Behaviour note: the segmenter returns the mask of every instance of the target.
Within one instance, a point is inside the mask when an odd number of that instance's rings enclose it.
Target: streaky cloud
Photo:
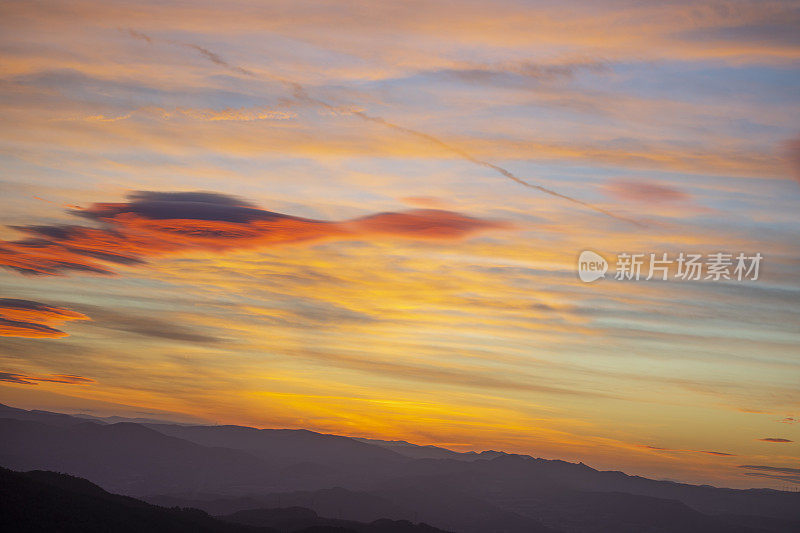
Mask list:
[[[795,179],[800,183],[800,135],[783,143],[783,151],[785,158],[788,162],[790,169],[793,174]]]
[[[600,72],[608,70],[609,66],[607,62],[593,59],[580,59],[556,64],[538,63],[529,61],[509,62],[498,64],[470,64],[448,68],[426,71],[422,71],[421,74],[456,79],[468,82],[483,83],[490,83],[494,82],[506,84],[511,77],[541,81],[549,81],[573,78],[579,71]]]
[[[800,468],[786,467],[780,467],[765,465],[739,465],[739,468],[749,470],[745,475],[755,477],[760,477],[798,484],[800,484]]]
[[[274,75],[267,75],[269,79],[280,82],[291,89],[295,98],[299,101],[327,109],[337,114],[352,115],[365,121],[379,124],[396,131],[416,137],[435,145],[458,156],[462,159],[478,166],[490,169],[503,176],[525,187],[565,200],[615,219],[641,227],[645,227],[643,223],[617,214],[603,208],[544,186],[533,183],[519,177],[504,167],[479,158],[459,147],[444,141],[433,135],[389,121],[382,117],[369,114],[363,111],[336,105],[309,95],[302,84]],[[224,59],[218,54],[198,45],[170,40],[164,40],[170,44],[188,47],[198,52],[206,59],[229,70],[252,77],[259,77],[255,72],[230,63]],[[153,44],[153,38],[135,30],[129,28],[129,35],[145,41],[149,44]]]
[[[606,192],[613,197],[626,201],[646,203],[674,203],[689,200],[690,195],[674,187],[662,183],[650,182],[640,180],[616,179],[608,182],[605,187]]]
[[[0,372],[0,382],[4,382],[16,384],[29,385],[36,385],[41,382],[46,382],[66,384],[86,384],[95,383],[95,380],[80,376],[65,374],[54,374],[44,377],[38,377],[25,375],[16,373]]]
[[[59,338],[68,336],[68,334],[51,326],[59,323],[72,320],[89,320],[89,317],[79,312],[34,301],[11,298],[0,298],[0,337],[52,338]]]
[[[800,474],[800,468],[782,467],[778,467],[762,465],[740,465],[739,468],[757,470],[790,474]]]
[[[679,449],[661,447],[652,445],[637,445],[638,447],[656,451],[671,452],[679,452],[692,453],[703,454],[726,457],[734,457],[738,455],[732,453],[708,450]]]
[[[82,306],[82,309],[91,314],[93,321],[93,326],[110,330],[126,332],[146,337],[160,339],[201,344],[212,344],[222,342],[224,339],[206,333],[186,325],[180,324],[175,317],[167,320],[145,315],[132,313],[122,310],[104,308],[92,306]]]

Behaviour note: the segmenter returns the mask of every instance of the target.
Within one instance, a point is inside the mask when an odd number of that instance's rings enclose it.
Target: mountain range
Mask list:
[[[378,520],[370,523],[323,518],[311,510],[297,507],[273,509],[254,509],[216,518],[198,509],[173,507],[169,508],[156,506],[130,497],[112,494],[85,479],[49,471],[16,472],[0,467],[0,530],[11,533],[56,531],[66,533],[139,533],[143,531],[163,533],[245,533],[448,533],[426,524],[413,524],[407,521]]]
[[[419,446],[407,442],[359,439],[300,430],[176,424],[158,421],[93,418],[0,406],[0,466],[16,471],[52,471],[88,479],[102,491],[137,498],[154,509],[193,508],[191,516],[226,524],[218,527],[258,527],[284,531],[286,524],[312,528],[337,528],[368,532],[368,527],[417,527],[419,521],[431,528],[462,533],[598,533],[602,532],[705,533],[784,533],[800,531],[800,493],[761,489],[738,490],[647,479],[614,471],[599,471],[586,465],[493,451],[461,453],[433,446]],[[11,472],[28,483],[38,475]],[[179,513],[169,519],[187,518]]]

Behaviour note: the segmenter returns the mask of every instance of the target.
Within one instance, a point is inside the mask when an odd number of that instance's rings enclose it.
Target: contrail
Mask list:
[[[331,104],[323,100],[310,96],[301,84],[275,75],[267,75],[271,79],[281,83],[290,88],[296,100],[319,106],[334,111],[353,115],[365,121],[376,123],[397,131],[425,140],[446,150],[473,164],[487,168],[525,187],[568,201],[618,220],[633,224],[640,227],[646,227],[643,223],[614,213],[585,201],[558,192],[547,187],[526,181],[505,168],[485,160],[479,159],[463,149],[448,143],[430,134],[400,125],[389,121],[381,117],[370,115],[365,112]],[[194,50],[207,60],[226,69],[255,78],[260,77],[252,71],[230,63],[217,54],[199,45],[169,40],[163,40],[170,44],[189,48]],[[156,39],[128,27],[127,32],[130,36],[152,44]]]
[[[232,64],[228,62],[219,55],[204,47],[194,44],[181,42],[169,39],[156,39],[142,32],[129,28],[122,30],[120,27],[120,31],[125,31],[130,37],[144,41],[151,44],[159,40],[176,46],[180,46],[192,49],[197,52],[206,59],[218,65],[233,71],[253,77],[257,77],[252,71]]]
[[[216,64],[249,76],[255,77],[255,74],[251,71],[242,67],[236,66],[229,63],[223,59],[217,54],[205,48],[195,44],[183,43],[171,41],[171,43],[191,48],[199,53],[208,60]]]

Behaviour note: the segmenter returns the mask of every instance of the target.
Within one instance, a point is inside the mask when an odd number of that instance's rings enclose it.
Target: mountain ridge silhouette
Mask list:
[[[462,533],[530,533],[534,532],[591,533],[606,531],[638,533],[784,533],[800,531],[800,494],[766,489],[730,489],[649,479],[616,471],[600,471],[583,464],[496,452],[484,455],[432,450],[407,443],[379,443],[303,430],[258,429],[241,426],[210,426],[98,421],[62,414],[0,406],[0,465],[17,470],[53,470],[90,479],[104,489],[169,507],[195,507],[217,516],[261,508],[305,507],[317,514],[366,523],[381,519],[422,521],[440,529]],[[412,449],[410,455],[397,452],[397,447]]]

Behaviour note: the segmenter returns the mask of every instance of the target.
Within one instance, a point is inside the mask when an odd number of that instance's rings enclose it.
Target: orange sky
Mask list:
[[[450,2],[227,2],[11,2],[0,6],[0,188],[0,266],[0,402],[22,407],[296,428],[446,446],[460,450],[501,449],[655,477],[742,487],[786,485],[740,465],[792,467],[800,461],[800,304],[797,139],[800,49],[794,36],[800,13],[792,2],[465,2],[456,10]],[[762,253],[764,261],[758,281],[617,281],[612,277],[585,285],[575,276],[577,254],[586,249],[603,253]]]

